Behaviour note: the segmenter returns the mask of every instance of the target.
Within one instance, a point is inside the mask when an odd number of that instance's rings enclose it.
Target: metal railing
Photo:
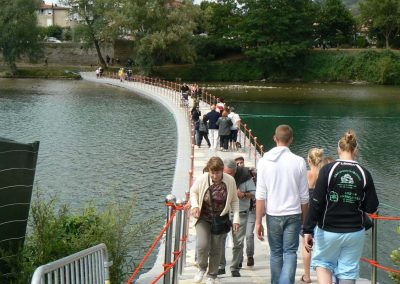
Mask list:
[[[31,280],[31,284],[47,284],[58,283],[73,284],[77,283],[82,284],[110,284],[109,272],[109,268],[113,263],[108,261],[108,254],[106,244],[100,244],[55,261],[41,266],[36,269]]]

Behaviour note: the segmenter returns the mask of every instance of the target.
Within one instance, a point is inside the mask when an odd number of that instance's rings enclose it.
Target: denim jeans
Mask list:
[[[272,284],[290,284],[295,283],[295,275],[297,263],[297,252],[299,244],[299,235],[301,227],[301,214],[294,214],[296,215],[280,216],[273,216],[267,215],[267,231],[270,250],[270,261]]]

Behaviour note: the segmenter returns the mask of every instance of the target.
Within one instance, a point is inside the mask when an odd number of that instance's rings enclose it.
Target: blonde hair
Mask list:
[[[277,140],[281,142],[286,144],[290,142],[290,141],[293,137],[293,132],[292,128],[288,125],[280,125],[276,128],[275,132],[275,136]]]
[[[227,117],[228,115],[228,113],[225,109],[222,113],[222,117]]]
[[[311,163],[316,166],[319,167],[322,163],[324,156],[324,149],[320,148],[311,148],[308,153],[308,157],[309,157]]]
[[[207,163],[206,168],[208,172],[215,171],[223,171],[224,167],[224,164],[221,158],[216,156],[212,156]]]
[[[357,146],[358,146],[355,132],[351,129],[349,129],[338,142],[338,147],[343,151],[349,152],[352,153],[356,150]]]

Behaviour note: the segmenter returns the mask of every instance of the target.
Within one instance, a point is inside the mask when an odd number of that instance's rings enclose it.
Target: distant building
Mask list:
[[[38,13],[38,25],[44,27],[53,26],[51,25],[56,25],[60,26],[64,28],[73,26],[75,22],[70,17],[69,12],[69,8],[65,7],[58,6],[57,4],[47,4],[42,0]]]

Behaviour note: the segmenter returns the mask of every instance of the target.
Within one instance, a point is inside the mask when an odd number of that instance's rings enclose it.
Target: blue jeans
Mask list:
[[[272,284],[288,284],[295,283],[295,275],[297,263],[297,252],[299,244],[299,235],[301,227],[301,214],[294,214],[296,215],[280,216],[273,216],[267,215],[267,231],[270,250],[270,261]]]

